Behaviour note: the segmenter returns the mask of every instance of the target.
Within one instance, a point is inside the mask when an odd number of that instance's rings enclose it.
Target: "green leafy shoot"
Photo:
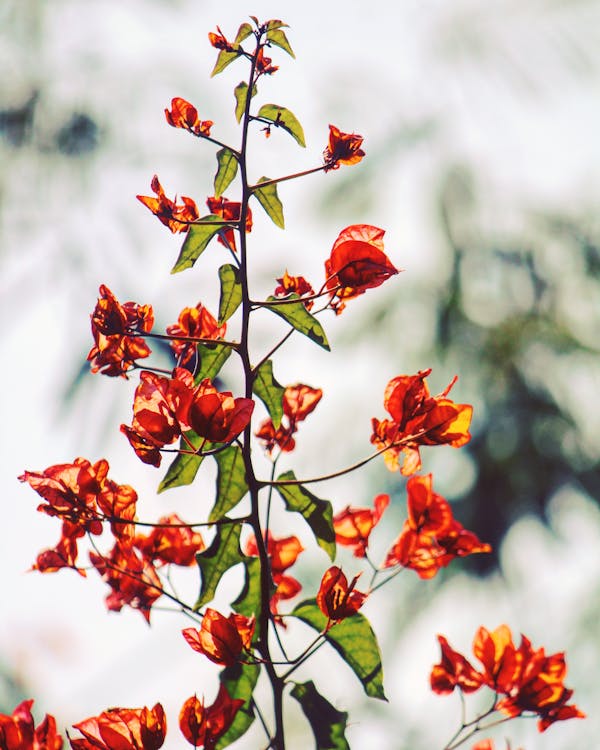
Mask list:
[[[249,23],[245,22],[240,25],[233,44],[239,45],[240,44],[253,33],[252,27]]]
[[[302,683],[296,683],[290,694],[299,702],[302,709],[311,726],[316,741],[316,750],[350,750],[350,746],[346,740],[344,733],[347,723],[348,713],[339,711],[317,691],[313,681]]]
[[[196,558],[201,574],[201,586],[198,599],[194,606],[196,611],[213,599],[222,576],[231,568],[242,561],[242,555],[239,544],[241,525],[236,523],[217,526],[215,537],[209,548],[196,554]]]
[[[219,521],[225,516],[227,512],[238,504],[248,491],[244,463],[241,449],[237,446],[231,445],[215,454],[218,470],[216,486],[217,494],[215,504],[209,515],[209,521]]]
[[[308,312],[302,302],[298,301],[296,304],[291,302],[283,305],[269,305],[266,308],[284,319],[296,330],[309,338],[327,351],[331,350],[330,349],[325,332],[318,320]],[[299,295],[295,294],[290,294],[286,300],[300,299]],[[266,301],[269,302],[276,302],[277,298],[273,296],[269,296]]]
[[[297,142],[302,147],[306,146],[303,128],[294,114],[288,109],[275,104],[265,104],[258,110],[257,117],[270,122],[276,127],[280,127],[287,131]]]
[[[283,211],[283,206],[278,196],[276,184],[270,184],[263,188],[257,187],[253,190],[253,194],[275,225],[284,230],[285,226]],[[262,182],[267,182],[270,178],[262,176],[258,182],[258,186]]]
[[[374,633],[366,617],[359,612],[333,625],[325,634],[326,639],[355,673],[362,685],[365,692],[368,696],[382,700],[386,700],[383,685],[383,673],[380,650]],[[320,633],[324,632],[327,626],[327,617],[321,612],[315,600],[311,599],[300,603],[293,611],[291,615],[300,619]]]
[[[279,428],[283,414],[283,397],[285,389],[278,383],[273,374],[273,364],[271,360],[267,360],[256,370],[252,388],[253,392],[264,404],[276,430]]]
[[[224,193],[236,176],[238,169],[238,159],[235,153],[227,148],[222,148],[217,153],[217,158],[218,166],[214,181],[214,194],[217,199]]]
[[[211,214],[201,218],[197,224],[192,224],[189,229],[177,260],[171,271],[172,275],[173,274],[192,267],[196,261],[207,247],[211,239],[223,228],[223,219],[215,215]],[[216,226],[213,222],[217,222]]]
[[[220,326],[233,315],[242,301],[242,288],[240,280],[240,273],[238,268],[230,264],[225,264],[219,268],[218,272],[221,284],[221,290],[219,308],[219,318],[218,322]]]
[[[314,534],[318,545],[323,548],[333,562],[336,552],[335,533],[333,527],[333,516],[331,503],[327,500],[318,498],[303,486],[291,484],[289,485],[283,484],[274,486],[284,501],[288,510],[300,513],[307,522]],[[284,481],[295,480],[294,471],[288,471],[278,476],[277,481]]]

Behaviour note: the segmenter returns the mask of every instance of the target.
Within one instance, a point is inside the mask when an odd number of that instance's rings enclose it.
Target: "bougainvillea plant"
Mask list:
[[[204,703],[205,684],[181,695],[181,713],[168,721],[192,747],[221,750],[240,739],[257,718],[266,736],[261,746],[281,750],[285,747],[284,710],[290,697],[299,703],[311,727],[318,750],[347,748],[347,713],[337,710],[311,681],[297,681],[297,671],[324,645],[332,646],[373,699],[385,700],[381,657],[375,633],[360,608],[404,568],[427,580],[458,557],[489,552],[491,547],[457,520],[448,501],[434,491],[432,474],[420,474],[423,447],[447,446],[459,448],[470,440],[471,405],[456,403],[449,395],[457,377],[437,396],[428,387],[429,369],[391,377],[382,398],[387,417],[372,419],[370,442],[376,447],[354,465],[305,479],[277,468],[280,460],[288,462],[303,422],[317,410],[324,392],[303,382],[281,386],[275,376],[275,356],[285,356],[285,345],[292,336],[303,335],[325,350],[330,348],[321,320],[329,313],[339,315],[360,296],[395,280],[399,270],[384,248],[384,229],[364,223],[349,224],[325,245],[321,280],[289,275],[284,262],[272,295],[255,300],[250,288],[253,254],[249,240],[257,207],[280,229],[285,223],[278,185],[316,172],[329,173],[364,159],[363,137],[330,124],[322,157],[304,172],[271,177],[249,174],[249,154],[275,130],[282,130],[304,148],[303,126],[289,109],[276,103],[256,104],[265,77],[277,73],[270,50],[294,55],[281,21],[250,18],[230,41],[219,28],[208,37],[217,54],[214,76],[233,63],[245,71],[233,94],[240,138],[236,147],[219,141],[219,126],[178,96],[165,111],[166,124],[199,139],[201,147],[216,147],[217,169],[204,212],[192,197],[169,198],[157,175],[149,183],[154,195],[137,198],[170,231],[185,236],[171,273],[195,268],[205,251],[224,257],[218,272],[219,308],[211,313],[201,301],[187,300],[175,323],[156,333],[152,305],[123,302],[103,284],[91,320],[93,344],[88,356],[92,372],[125,379],[137,374],[131,421],[120,429],[138,458],[154,470],[170,459],[157,491],[192,484],[205,461],[217,463],[215,499],[202,522],[188,523],[172,512],[153,522],[139,520],[136,490],[111,478],[108,461],[79,458],[20,476],[43,498],[37,509],[61,521],[60,537],[56,545],[39,553],[32,567],[43,574],[68,568],[84,576],[94,568],[108,586],[106,605],[114,613],[131,606],[150,624],[153,605],[162,598],[194,621],[194,627],[174,628],[173,637],[186,639],[190,659],[205,658],[222,668],[213,704]],[[537,716],[541,732],[556,721],[583,716],[563,684],[566,668],[563,653],[547,656],[524,636],[517,648],[506,625],[491,631],[479,628],[473,650],[482,667],[475,667],[440,635],[441,662],[433,667],[430,684],[434,692],[468,694],[486,687],[494,693],[491,709],[461,725],[444,749],[453,750],[495,723],[519,716]],[[333,510],[332,504],[307,487],[351,472],[378,458],[406,484],[407,517],[384,558],[376,563],[369,552],[370,535],[383,517],[391,497],[379,493],[370,505]],[[153,750],[163,745],[168,720],[159,702],[152,708],[113,707],[76,723],[68,742],[74,749]],[[0,747],[9,750],[59,750],[64,742],[51,715],[35,728],[30,699],[0,718]],[[278,495],[285,510],[304,519],[308,535],[330,558],[317,589],[295,605],[304,587],[289,571],[305,548],[299,538],[277,527],[270,507]],[[225,574],[236,565],[244,569],[244,584],[225,613],[210,606]],[[261,353],[254,344],[258,310],[283,319],[286,332]],[[187,568],[200,578],[198,598],[192,602],[180,599],[168,577],[172,565]],[[302,620],[315,633],[296,654],[284,643],[290,620]],[[152,366],[152,339],[169,341],[175,366],[168,372]],[[336,558],[338,551],[365,563],[367,575],[349,579]],[[229,367],[238,367],[244,386],[238,394],[222,388]],[[270,702],[254,693],[261,672],[270,686]],[[261,476],[256,456],[263,454],[272,464],[270,476]],[[79,544],[87,539],[90,565],[81,562]],[[493,741],[482,738],[472,750],[491,750]],[[113,545],[101,549],[100,536],[105,530]],[[224,197],[236,185],[236,196]]]

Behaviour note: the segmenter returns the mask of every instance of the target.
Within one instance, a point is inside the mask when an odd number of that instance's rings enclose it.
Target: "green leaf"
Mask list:
[[[221,290],[219,308],[219,317],[218,324],[221,325],[231,317],[242,302],[242,288],[240,280],[240,273],[238,268],[230,264],[225,264],[219,268],[218,272],[221,284]]]
[[[259,625],[259,617],[261,606],[261,567],[259,557],[247,557],[244,559],[245,573],[245,581],[244,586],[238,597],[231,605],[234,611],[247,617],[256,616],[255,633],[255,640],[260,636]]]
[[[222,148],[216,153],[218,166],[214,181],[214,194],[217,199],[224,193],[236,176],[238,169],[238,160],[234,152],[227,148]]]
[[[157,492],[160,493],[168,489],[191,484],[194,480],[198,470],[205,456],[197,454],[180,453],[173,460],[158,487]],[[192,430],[186,433],[187,440],[197,449],[203,444],[204,450],[208,450],[213,446],[210,442],[197,435]],[[186,450],[190,450],[188,443],[182,439],[180,442],[180,449]]]
[[[333,562],[336,552],[335,535],[332,518],[332,507],[330,502],[315,496],[302,485],[291,485],[275,485],[275,488],[284,501],[288,510],[300,513],[305,519],[315,535],[317,542],[327,553]],[[284,481],[295,480],[294,471],[288,471],[278,476],[277,481]]]
[[[276,226],[284,229],[285,225],[283,211],[283,207],[277,193],[277,184],[272,184],[262,188],[254,188],[253,194]],[[262,176],[257,184],[268,181],[270,178]]]
[[[234,94],[236,101],[235,117],[238,123],[240,122],[245,110],[246,104],[246,97],[248,86],[246,82],[242,81],[234,88]],[[252,90],[252,98],[257,94],[257,87],[255,83]]]
[[[236,714],[233,722],[228,730],[218,741],[216,745],[216,750],[221,750],[227,747],[245,733],[254,721],[254,713],[251,701],[254,689],[260,674],[260,667],[256,664],[242,664],[238,662],[233,666],[225,668],[220,674],[219,679],[225,686],[232,699],[241,699],[245,701]]]
[[[295,55],[284,32],[278,29],[272,29],[267,32],[267,39],[273,44],[279,47],[288,53],[291,57],[295,59]]]
[[[225,572],[238,563],[242,562],[243,558],[239,545],[239,541],[241,530],[241,524],[236,523],[217,526],[216,534],[209,548],[196,554],[196,560],[201,572],[201,585],[199,597],[194,606],[196,611],[213,599],[218,585]]]
[[[283,408],[282,403],[285,389],[276,381],[273,375],[273,364],[271,360],[267,360],[261,364],[257,371],[256,371],[252,389],[254,394],[263,402],[267,409],[276,430],[279,428],[283,414]]]
[[[210,214],[200,219],[201,224],[192,224],[187,232],[185,240],[182,246],[177,260],[171,272],[173,274],[192,267],[195,262],[206,248],[211,240],[223,227],[223,219],[218,216]],[[220,222],[217,226],[212,222]]]
[[[266,308],[284,319],[296,330],[305,335],[320,346],[328,351],[330,350],[326,335],[321,325],[317,319],[307,311],[303,303],[299,302],[296,304],[289,302],[282,305],[270,305]],[[299,295],[292,294],[287,297],[288,300],[300,299]],[[273,296],[269,296],[266,302],[276,302],[277,298]]]
[[[248,486],[246,480],[245,468],[241,448],[231,445],[213,455],[218,465],[217,483],[217,498],[209,516],[209,521],[214,522],[222,519],[248,492]]]
[[[211,73],[211,77],[213,77],[221,72],[230,64],[241,55],[241,52],[235,51],[220,50],[214,67]]]
[[[268,31],[275,29],[282,28],[282,27],[289,28],[289,25],[277,19],[272,19],[267,22],[267,23],[266,27]]]
[[[304,683],[296,683],[290,694],[299,702],[305,715],[310,723],[316,742],[316,750],[350,750],[350,747],[344,735],[348,717],[348,713],[339,711],[322,696],[318,693],[313,682],[309,681]]]
[[[238,45],[253,33],[252,26],[246,22],[245,22],[240,25],[234,41],[234,44]]]
[[[281,127],[289,133],[297,142],[302,147],[306,147],[303,128],[300,123],[292,112],[288,109],[275,104],[265,104],[259,110],[257,117],[266,119],[273,123],[277,127]]]
[[[337,623],[326,632],[325,638],[333,647],[356,674],[368,696],[388,701],[384,694],[381,655],[375,635],[366,617],[360,613],[357,613]],[[314,598],[300,603],[291,614],[305,622],[319,632],[323,632],[327,625],[327,618],[320,610]]]
[[[220,371],[222,367],[232,353],[232,347],[216,342],[213,344],[198,344],[198,354],[200,362],[195,375],[195,383],[198,384],[206,378],[213,380]]]

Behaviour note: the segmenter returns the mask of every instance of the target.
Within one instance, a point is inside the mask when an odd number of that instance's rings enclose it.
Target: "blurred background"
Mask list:
[[[393,376],[432,367],[431,390],[437,394],[458,373],[453,399],[474,404],[473,440],[463,450],[424,450],[423,471],[434,473],[436,491],[449,498],[460,521],[494,546],[494,555],[473,557],[425,583],[408,571],[364,608],[381,641],[389,705],[368,702],[335,655],[323,655],[317,684],[339,710],[350,710],[349,740],[352,747],[421,750],[443,746],[459,721],[458,699],[433,696],[428,687],[429,669],[438,658],[437,632],[466,654],[476,628],[505,623],[551,653],[566,650],[570,685],[588,720],[559,723],[539,737],[533,721],[513,721],[494,735],[500,748],[506,735],[526,749],[592,748],[598,743],[600,588],[600,223],[597,212],[600,183],[600,3],[594,0],[453,0],[328,4],[190,0],[53,0],[3,0],[0,9],[0,59],[4,72],[0,101],[0,349],[3,366],[2,494],[4,531],[0,552],[4,601],[0,623],[0,711],[9,713],[23,697],[35,697],[37,716],[52,712],[63,727],[115,705],[165,704],[171,727],[165,748],[182,747],[175,721],[183,700],[196,691],[213,702],[217,672],[192,655],[177,631],[188,621],[157,611],[150,630],[137,612],[106,613],[104,584],[92,573],[86,581],[68,571],[46,576],[26,572],[40,550],[57,543],[58,524],[36,512],[37,497],[15,477],[81,456],[109,459],[112,477],[138,489],[140,514],[150,520],[175,509],[191,521],[208,508],[215,475],[208,466],[198,486],[155,496],[162,473],[140,464],[117,428],[130,420],[134,382],[91,376],[85,359],[91,344],[89,317],[102,282],[121,299],[154,305],[158,330],[175,321],[181,308],[201,301],[214,311],[219,307],[214,271],[223,259],[215,249],[191,272],[169,276],[181,243],[134,199],[157,173],[168,195],[191,195],[200,206],[213,189],[214,150],[167,126],[162,111],[176,95],[193,102],[220,140],[237,144],[232,89],[244,75],[236,64],[211,80],[215,54],[206,37],[218,25],[231,38],[249,13],[286,20],[297,61],[273,48],[278,73],[260,82],[258,103],[275,102],[291,109],[305,126],[307,150],[276,130],[268,141],[256,134],[254,176],[303,170],[319,164],[330,124],[364,135],[367,158],[354,167],[280,185],[287,232],[276,229],[257,206],[251,239],[256,295],[270,293],[286,268],[320,286],[331,246],[343,226],[365,222],[386,228],[386,253],[404,273],[349,304],[341,317],[324,321],[334,353],[328,355],[307,341],[293,340],[275,364],[280,383],[305,382],[324,389],[324,400],[302,428],[290,467],[306,477],[343,466],[369,454],[370,417],[383,417],[383,388]],[[373,536],[374,559],[384,556],[405,518],[405,484],[375,461],[363,472],[314,489],[335,507],[368,505],[379,492],[391,493],[395,502]],[[328,562],[318,551],[299,563],[302,579],[314,588]],[[292,746],[299,746],[308,728],[293,707],[289,715]],[[234,571],[221,602],[226,607],[241,585]],[[180,587],[194,599],[198,575],[192,571]],[[255,748],[263,741],[258,731],[234,746]],[[256,352],[267,351],[272,333],[267,322]],[[353,572],[354,560],[342,554],[343,569]]]

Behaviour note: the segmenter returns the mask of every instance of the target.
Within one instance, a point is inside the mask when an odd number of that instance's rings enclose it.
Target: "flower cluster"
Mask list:
[[[182,204],[177,205],[176,200],[170,200],[166,195],[156,175],[154,175],[151,182],[151,189],[156,194],[156,198],[140,195],[136,196],[158,219],[174,233],[187,232],[191,224],[199,218],[199,214],[197,206],[193,199],[186,196],[181,196]]]
[[[299,539],[295,535],[276,539],[269,533],[266,537],[266,548],[269,559],[272,580],[276,588],[271,597],[270,603],[271,613],[277,618],[276,622],[283,625],[283,620],[279,617],[278,602],[291,599],[301,591],[302,587],[297,579],[285,573],[296,561],[299,555],[304,549]],[[252,535],[247,541],[244,550],[246,555],[257,557],[259,553],[256,537]]]
[[[365,601],[367,594],[354,589],[360,574],[354,577],[350,583],[340,567],[332,566],[324,573],[316,599],[316,603],[323,614],[328,618],[327,630],[340,621],[355,614]]]
[[[102,284],[99,289],[100,295],[91,317],[91,325],[94,344],[87,357],[91,364],[92,373],[100,371],[106,375],[127,377],[126,372],[135,364],[135,360],[148,357],[151,352],[143,338],[135,335],[136,332],[147,333],[151,331],[154,323],[153,311],[151,305],[140,305],[133,302],[120,303],[109,288]]]
[[[204,137],[209,137],[213,122],[209,120],[205,121],[200,120],[198,114],[197,109],[183,98],[177,97],[172,99],[171,106],[171,110],[165,109],[165,116],[167,121],[171,126],[184,129],[197,136]]]
[[[73,726],[82,734],[84,738],[70,738],[71,750],[121,750],[158,750],[164,743],[167,728],[164,710],[161,704],[157,703],[152,709],[147,707],[139,708],[111,708],[97,716],[86,719]]]
[[[31,710],[34,701],[30,699],[22,702],[14,710],[11,715],[0,714],[0,749],[5,750],[61,750],[63,746],[63,738],[57,733],[55,717],[47,714],[42,722],[36,728]]]
[[[431,396],[425,379],[431,372],[430,368],[412,376],[401,375],[392,379],[386,387],[384,395],[384,407],[392,418],[381,420],[373,418],[372,423],[373,430],[371,441],[377,448],[383,451],[386,465],[392,471],[399,469],[399,454],[404,453],[404,460],[400,470],[403,475],[410,475],[422,468],[419,447],[445,444],[454,447],[461,447],[470,440],[469,428],[472,414],[472,406],[465,404],[457,404],[446,397],[457,379],[455,378],[440,395]]]
[[[410,477],[407,483],[407,502],[408,516],[400,535],[389,552],[384,563],[384,568],[398,565],[415,570],[421,578],[433,578],[440,568],[448,565],[453,559],[476,553],[487,553],[491,551],[491,545],[480,541],[474,533],[465,529],[454,517],[447,499],[433,492],[432,475]]]
[[[217,742],[230,727],[237,713],[244,703],[244,699],[232,699],[224,685],[221,684],[217,697],[214,703],[208,707],[194,695],[186,700],[179,714],[179,725],[182,733],[187,741],[196,748],[205,748],[205,750],[211,750],[216,747]]]
[[[178,366],[184,367],[193,359],[196,353],[199,339],[219,340],[225,337],[227,327],[225,323],[220,326],[215,318],[200,301],[195,307],[185,307],[179,314],[177,323],[171,325],[166,328],[167,335],[172,337],[170,345],[177,359]]]
[[[449,694],[456,688],[465,693],[471,693],[486,685],[496,693],[497,699],[493,708],[509,717],[516,717],[524,714],[537,715],[539,732],[543,732],[554,722],[574,718],[582,718],[586,716],[574,705],[568,703],[574,691],[565,687],[566,665],[563,652],[547,656],[543,648],[534,649],[528,638],[522,635],[519,647],[514,646],[510,629],[504,624],[492,631],[480,626],[473,641],[473,652],[483,667],[478,670],[461,654],[453,650],[443,636],[438,636],[441,649],[441,661],[433,667],[430,678],[432,690],[439,694]]]
[[[207,608],[202,620],[201,629],[189,628],[182,630],[184,637],[193,650],[203,654],[212,661],[223,666],[231,666],[237,662],[243,652],[251,649],[255,626],[254,618],[249,618],[237,613],[233,613],[226,617],[216,610]]]

